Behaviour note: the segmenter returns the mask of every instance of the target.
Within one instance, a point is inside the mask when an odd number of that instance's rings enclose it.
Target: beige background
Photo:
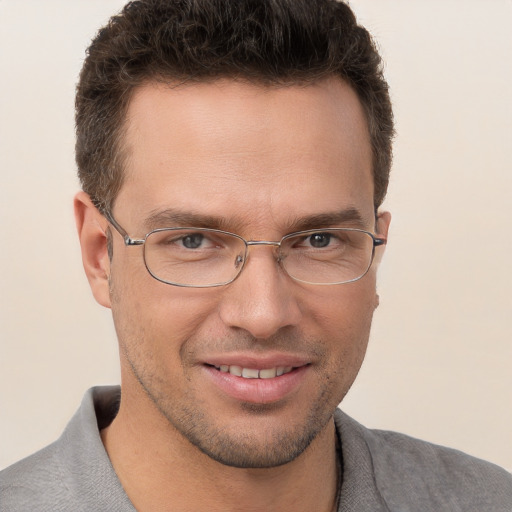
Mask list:
[[[512,469],[512,329],[510,208],[511,204],[512,67],[511,0],[352,0],[352,6],[375,35],[383,51],[395,106],[398,134],[391,187],[386,206],[394,216],[388,249],[380,279],[381,306],[377,312],[369,353],[360,376],[343,407],[367,426],[398,430],[442,444],[449,445]],[[115,0],[0,0],[0,213],[1,217],[0,398],[0,468],[56,438],[78,405],[84,390],[93,385],[118,382],[117,349],[109,312],[94,303],[82,271],[70,205],[77,186],[73,153],[73,90],[86,47],[95,30],[124,2]]]

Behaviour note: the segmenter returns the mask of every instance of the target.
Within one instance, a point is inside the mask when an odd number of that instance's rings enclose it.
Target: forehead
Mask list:
[[[169,208],[219,216],[247,215],[252,220],[278,217],[284,222],[286,215],[313,215],[346,207],[368,210],[362,213],[371,217],[373,208],[373,186],[371,174],[371,152],[368,131],[361,104],[352,89],[339,79],[331,79],[305,86],[263,86],[225,79],[213,82],[174,87],[161,84],[146,84],[134,93],[127,113],[125,142],[128,156],[125,181],[116,203],[131,202],[131,214],[140,219],[160,209]]]

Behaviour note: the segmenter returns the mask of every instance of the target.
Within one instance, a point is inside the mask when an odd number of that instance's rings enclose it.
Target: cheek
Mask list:
[[[347,381],[355,377],[362,363],[367,347],[373,315],[376,304],[375,282],[369,274],[366,279],[353,283],[335,287],[327,292],[315,291],[309,299],[312,308],[311,313],[311,318],[318,333],[318,338],[323,340],[331,356],[328,364],[332,365],[332,372],[343,374],[343,379]]]
[[[213,294],[208,292],[199,294],[196,290],[171,286],[160,282],[151,277],[143,265],[141,257],[140,262],[132,259],[126,261],[125,271],[119,264],[112,267],[110,294],[113,317],[120,345],[125,346],[137,346],[139,350],[143,348],[147,353],[164,355],[166,353],[179,351],[181,347],[207,319],[216,306]]]
[[[359,281],[342,285],[336,285],[325,287],[319,287],[309,290],[307,302],[312,319],[320,325],[330,333],[351,333],[355,335],[359,331],[366,331],[371,323],[372,317],[378,301],[375,286],[375,278],[373,274],[368,274]]]

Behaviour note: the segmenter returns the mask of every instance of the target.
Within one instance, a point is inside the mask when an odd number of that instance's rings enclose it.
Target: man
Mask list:
[[[467,456],[392,433],[369,431],[335,409],[353,383],[364,356],[373,313],[379,302],[374,286],[391,216],[379,210],[386,191],[391,158],[392,116],[387,89],[373,43],[345,4],[332,2],[164,1],[132,2],[99,33],[89,50],[77,91],[77,160],[83,191],[75,197],[75,211],[85,270],[97,302],[112,310],[121,353],[122,393],[116,388],[96,388],[87,393],[78,412],[59,441],[2,473],[2,507],[8,510],[272,510],[317,511],[442,510],[506,511],[512,508],[512,479],[505,471]]]

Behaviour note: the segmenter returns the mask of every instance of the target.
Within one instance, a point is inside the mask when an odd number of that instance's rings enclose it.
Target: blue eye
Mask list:
[[[331,234],[327,233],[314,233],[316,234],[312,234],[309,238],[311,246],[315,248],[322,248],[326,247],[330,244],[332,236]]]
[[[193,233],[195,234],[190,234],[185,236],[181,239],[183,246],[188,249],[196,249],[200,247],[201,246],[204,239],[203,235],[199,233]]]

